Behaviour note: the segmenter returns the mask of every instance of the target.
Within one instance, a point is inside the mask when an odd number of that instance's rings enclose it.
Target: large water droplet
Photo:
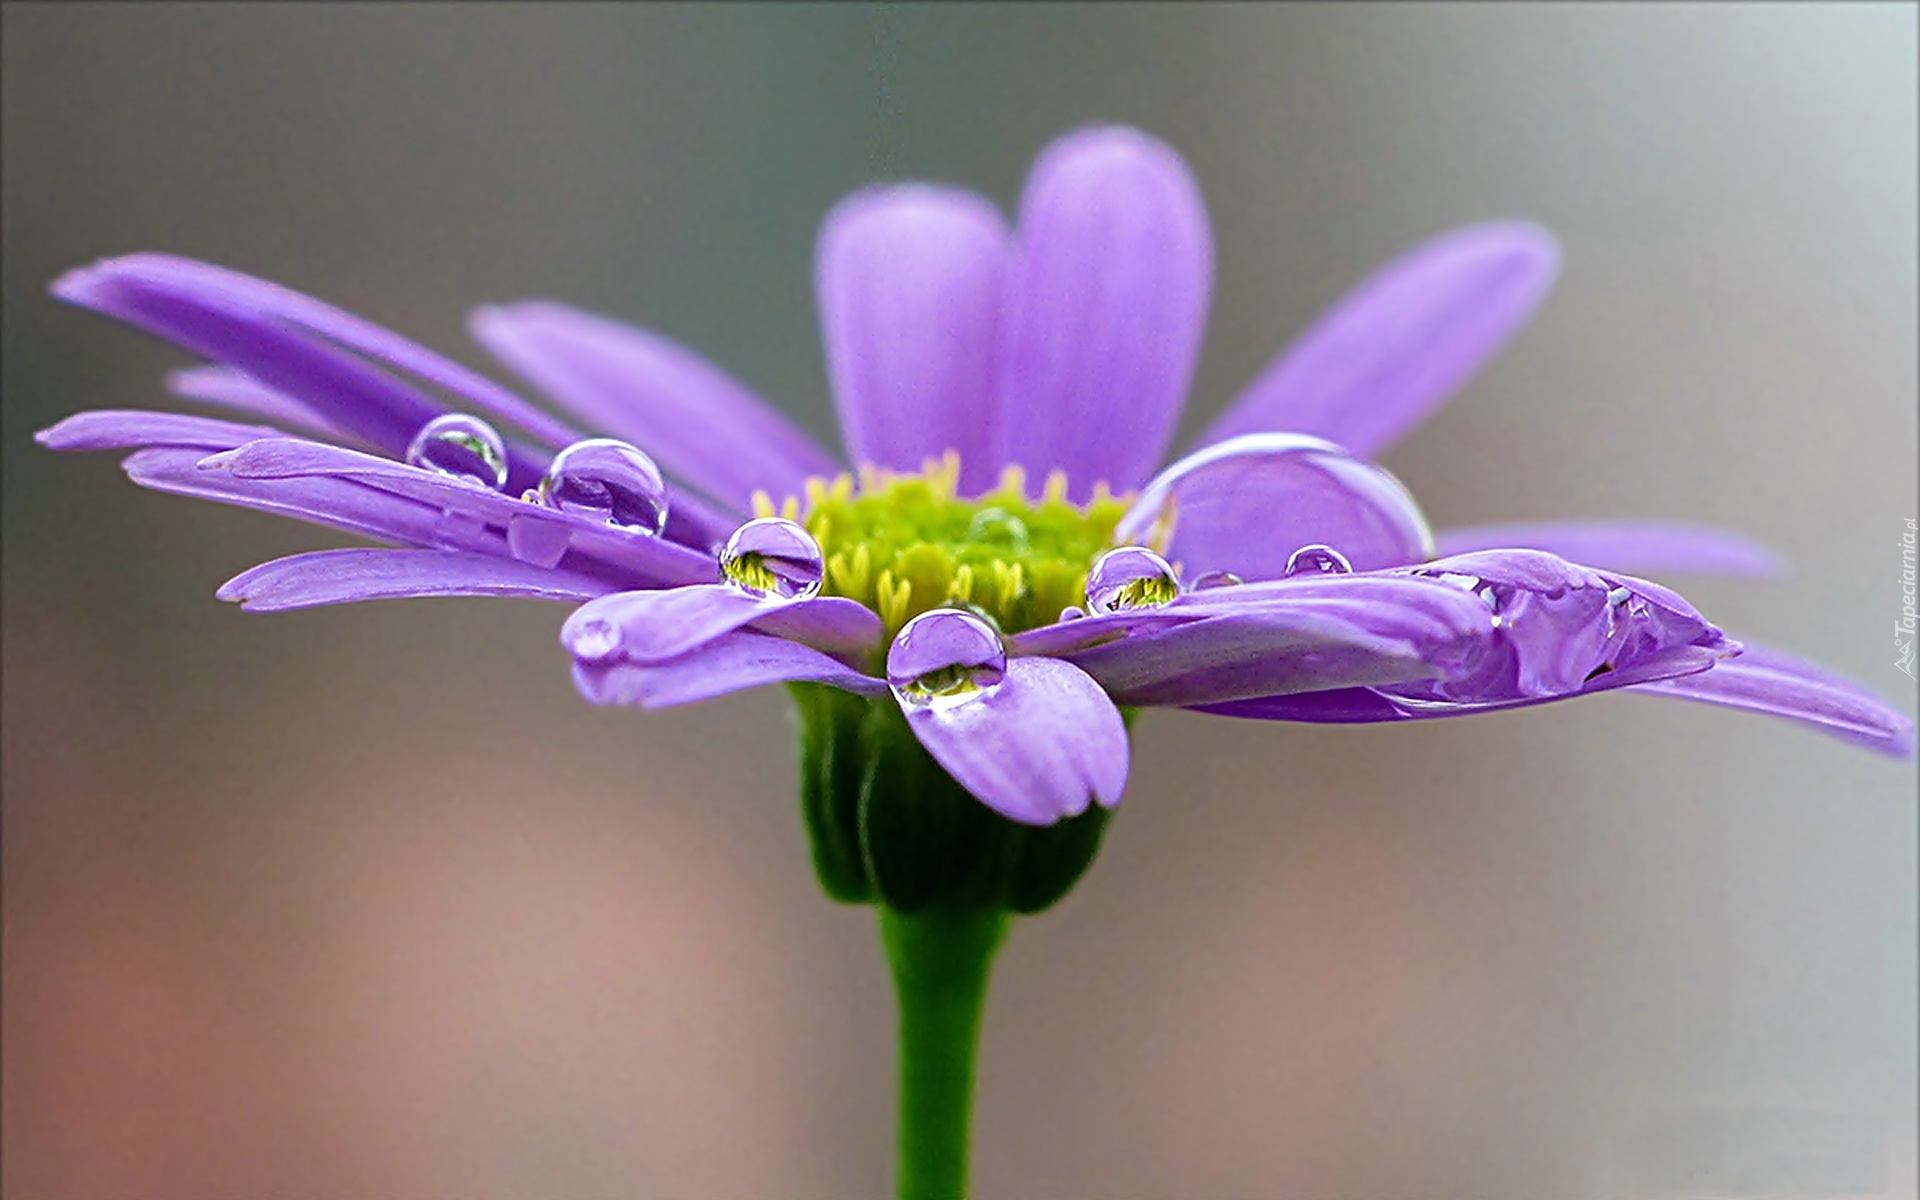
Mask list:
[[[505,443],[499,433],[483,420],[461,413],[447,413],[432,419],[420,428],[406,451],[405,461],[410,465],[496,490],[504,487],[508,469]]]
[[[937,609],[916,616],[903,627],[891,645],[887,659],[887,678],[896,695],[905,703],[918,706],[942,701],[956,702],[976,697],[1005,679],[1007,657],[997,630],[984,618],[960,609]]]
[[[1156,606],[1176,599],[1180,590],[1176,573],[1164,558],[1143,546],[1122,546],[1103,553],[1090,568],[1086,585],[1086,608],[1092,614],[1106,614],[1134,608]]]
[[[1327,545],[1315,543],[1299,547],[1289,558],[1283,573],[1287,577],[1306,574],[1345,574],[1353,572],[1350,563],[1340,552]]]
[[[1232,572],[1221,570],[1212,570],[1202,574],[1191,581],[1186,589],[1190,592],[1197,592],[1239,585],[1245,582],[1240,576]]]
[[[754,596],[804,600],[820,593],[825,566],[821,549],[810,533],[796,522],[778,517],[765,517],[749,521],[735,530],[719,554],[722,573],[730,583]]]
[[[539,499],[547,507],[652,536],[664,531],[668,515],[667,486],[657,466],[646,454],[630,444],[613,439],[588,439],[564,448],[553,460],[540,486]]]

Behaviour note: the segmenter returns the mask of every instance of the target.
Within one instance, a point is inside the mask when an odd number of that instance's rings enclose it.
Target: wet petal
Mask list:
[[[96,410],[75,414],[34,435],[36,441],[50,449],[62,451],[87,451],[155,446],[190,447],[206,450],[230,449],[259,439],[286,437],[282,430],[178,413],[135,410]]]
[[[277,611],[357,601],[430,596],[486,596],[581,601],[612,590],[605,582],[567,572],[543,569],[488,555],[456,551],[354,548],[300,554],[268,562],[240,574],[221,587],[217,594],[221,600],[238,601],[247,611]]]
[[[960,454],[962,494],[977,494],[993,485],[997,474],[990,434],[997,334],[1009,248],[1006,222],[990,202],[969,192],[924,184],[863,189],[840,203],[823,224],[816,256],[817,289],[827,359],[849,456],[854,462],[918,472],[924,459],[952,450]]]
[[[1184,164],[1169,147],[1133,129],[1101,127],[1068,135],[1045,150],[1032,171],[1023,198],[1002,326],[994,435],[1001,462],[1022,464],[1036,480],[1057,467],[1067,471],[1072,499],[1084,502],[1097,480],[1124,492],[1144,481],[1163,456],[1190,382],[1203,336],[1212,280],[1211,234],[1200,192]]]
[[[746,626],[830,653],[855,654],[876,648],[884,638],[884,626],[875,614],[845,597],[818,597],[800,600],[753,596],[727,583],[610,595],[582,607],[570,617],[562,631],[562,642],[575,654],[591,658],[618,656],[645,665],[672,659]],[[616,643],[607,639],[608,628],[618,634]]]
[[[1914,752],[1914,722],[1879,699],[1861,685],[1816,665],[1772,649],[1747,644],[1743,653],[1700,674],[1639,684],[1636,691],[1724,706],[1796,720],[1853,743],[1899,758],[1909,758]]]
[[[594,427],[642,448],[671,475],[743,512],[756,488],[778,497],[798,495],[807,476],[831,474],[837,469],[831,458],[806,435],[732,377],[698,355],[652,332],[553,302],[533,301],[476,310],[470,321],[474,337],[509,367]]]
[[[1280,578],[1295,551],[1312,543],[1333,547],[1357,572],[1422,562],[1433,556],[1432,534],[1408,490],[1390,473],[1326,441],[1293,433],[1251,434],[1208,447],[1173,464],[1153,479],[1114,532],[1116,542],[1150,542],[1172,524],[1166,552],[1188,581],[1210,571],[1228,571],[1248,580]]]
[[[887,690],[884,682],[852,669],[817,650],[772,636],[740,629],[666,662],[642,665],[617,660],[575,663],[572,673],[577,687],[589,702],[657,708],[694,703],[744,689],[779,682],[818,682],[867,696],[882,696]]]
[[[52,286],[55,296],[117,318],[205,357],[245,372],[269,388],[313,408],[325,420],[385,452],[400,457],[419,428],[446,410],[419,390],[331,343],[275,316],[265,302],[278,298],[280,309],[298,311],[310,317],[338,311],[260,281],[166,256],[139,255],[103,263],[65,275]],[[508,488],[518,491],[537,485],[546,459],[510,444]]]
[[[1436,536],[1440,555],[1447,556],[1485,550],[1512,548],[1546,551],[1572,561],[1640,575],[1692,572],[1768,578],[1782,573],[1783,563],[1772,551],[1743,535],[1703,526],[1651,521],[1571,521],[1491,525],[1442,531]]]
[[[1374,457],[1444,401],[1519,328],[1544,296],[1558,269],[1558,250],[1550,234],[1530,224],[1506,223],[1469,227],[1428,242],[1388,264],[1340,300],[1257,378],[1200,440],[1200,446],[1248,433],[1275,430],[1308,433],[1334,441],[1361,455]]]
[[[1009,820],[1045,826],[1084,811],[1092,800],[1110,808],[1119,802],[1128,772],[1128,738],[1120,713],[1096,682],[1069,663],[1043,658],[1010,659],[1005,678],[997,685],[951,703],[901,704],[908,724],[927,751],[969,792]]]

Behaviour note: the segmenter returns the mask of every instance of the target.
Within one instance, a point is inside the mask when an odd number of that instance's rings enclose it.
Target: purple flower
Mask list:
[[[1733,643],[1674,592],[1633,573],[1769,573],[1772,556],[1745,539],[1696,527],[1642,523],[1514,525],[1433,534],[1406,488],[1371,460],[1441,403],[1531,314],[1557,270],[1554,242],[1527,224],[1477,225],[1417,247],[1367,279],[1272,362],[1186,455],[1159,471],[1201,347],[1212,276],[1211,234],[1196,184],[1171,149],[1130,129],[1091,129],[1061,139],[1039,157],[1012,228],[987,200],[949,188],[902,184],[855,193],[826,218],[816,263],[826,354],[853,474],[719,368],[653,334],[545,301],[479,310],[477,340],[567,412],[564,421],[426,349],[310,298],[209,265],[153,254],[110,260],[62,277],[54,294],[170,340],[212,363],[173,376],[173,391],[254,423],[157,412],[84,412],[39,435],[57,449],[133,449],[125,468],[143,486],[284,513],[399,547],[332,550],[280,559],[236,576],[219,594],[257,611],[388,597],[488,594],[584,601],[561,631],[582,693],[596,703],[673,706],[771,682],[826,685],[897,717],[954,781],[1012,821],[1040,827],[1120,799],[1128,767],[1123,708],[1178,706],[1243,717],[1329,722],[1423,719],[1529,705],[1621,688],[1789,717],[1896,756],[1912,753],[1912,723],[1849,682],[1781,653]]]

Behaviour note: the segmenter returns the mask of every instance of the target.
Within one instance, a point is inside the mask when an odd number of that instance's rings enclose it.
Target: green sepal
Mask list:
[[[861,697],[820,684],[796,683],[788,685],[796,706],[800,755],[800,790],[803,818],[809,834],[816,873],[827,896],[842,903],[868,903],[876,898],[861,855],[858,834],[859,794],[867,763],[861,748],[860,726],[867,704]]]

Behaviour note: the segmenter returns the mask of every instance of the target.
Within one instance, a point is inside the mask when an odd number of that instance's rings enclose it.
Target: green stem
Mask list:
[[[971,1101],[981,1020],[992,959],[1008,928],[1008,916],[993,909],[941,909],[905,914],[880,907],[881,933],[895,981],[900,1017],[899,1117],[897,1195],[900,1200],[963,1200],[967,1188]]]

